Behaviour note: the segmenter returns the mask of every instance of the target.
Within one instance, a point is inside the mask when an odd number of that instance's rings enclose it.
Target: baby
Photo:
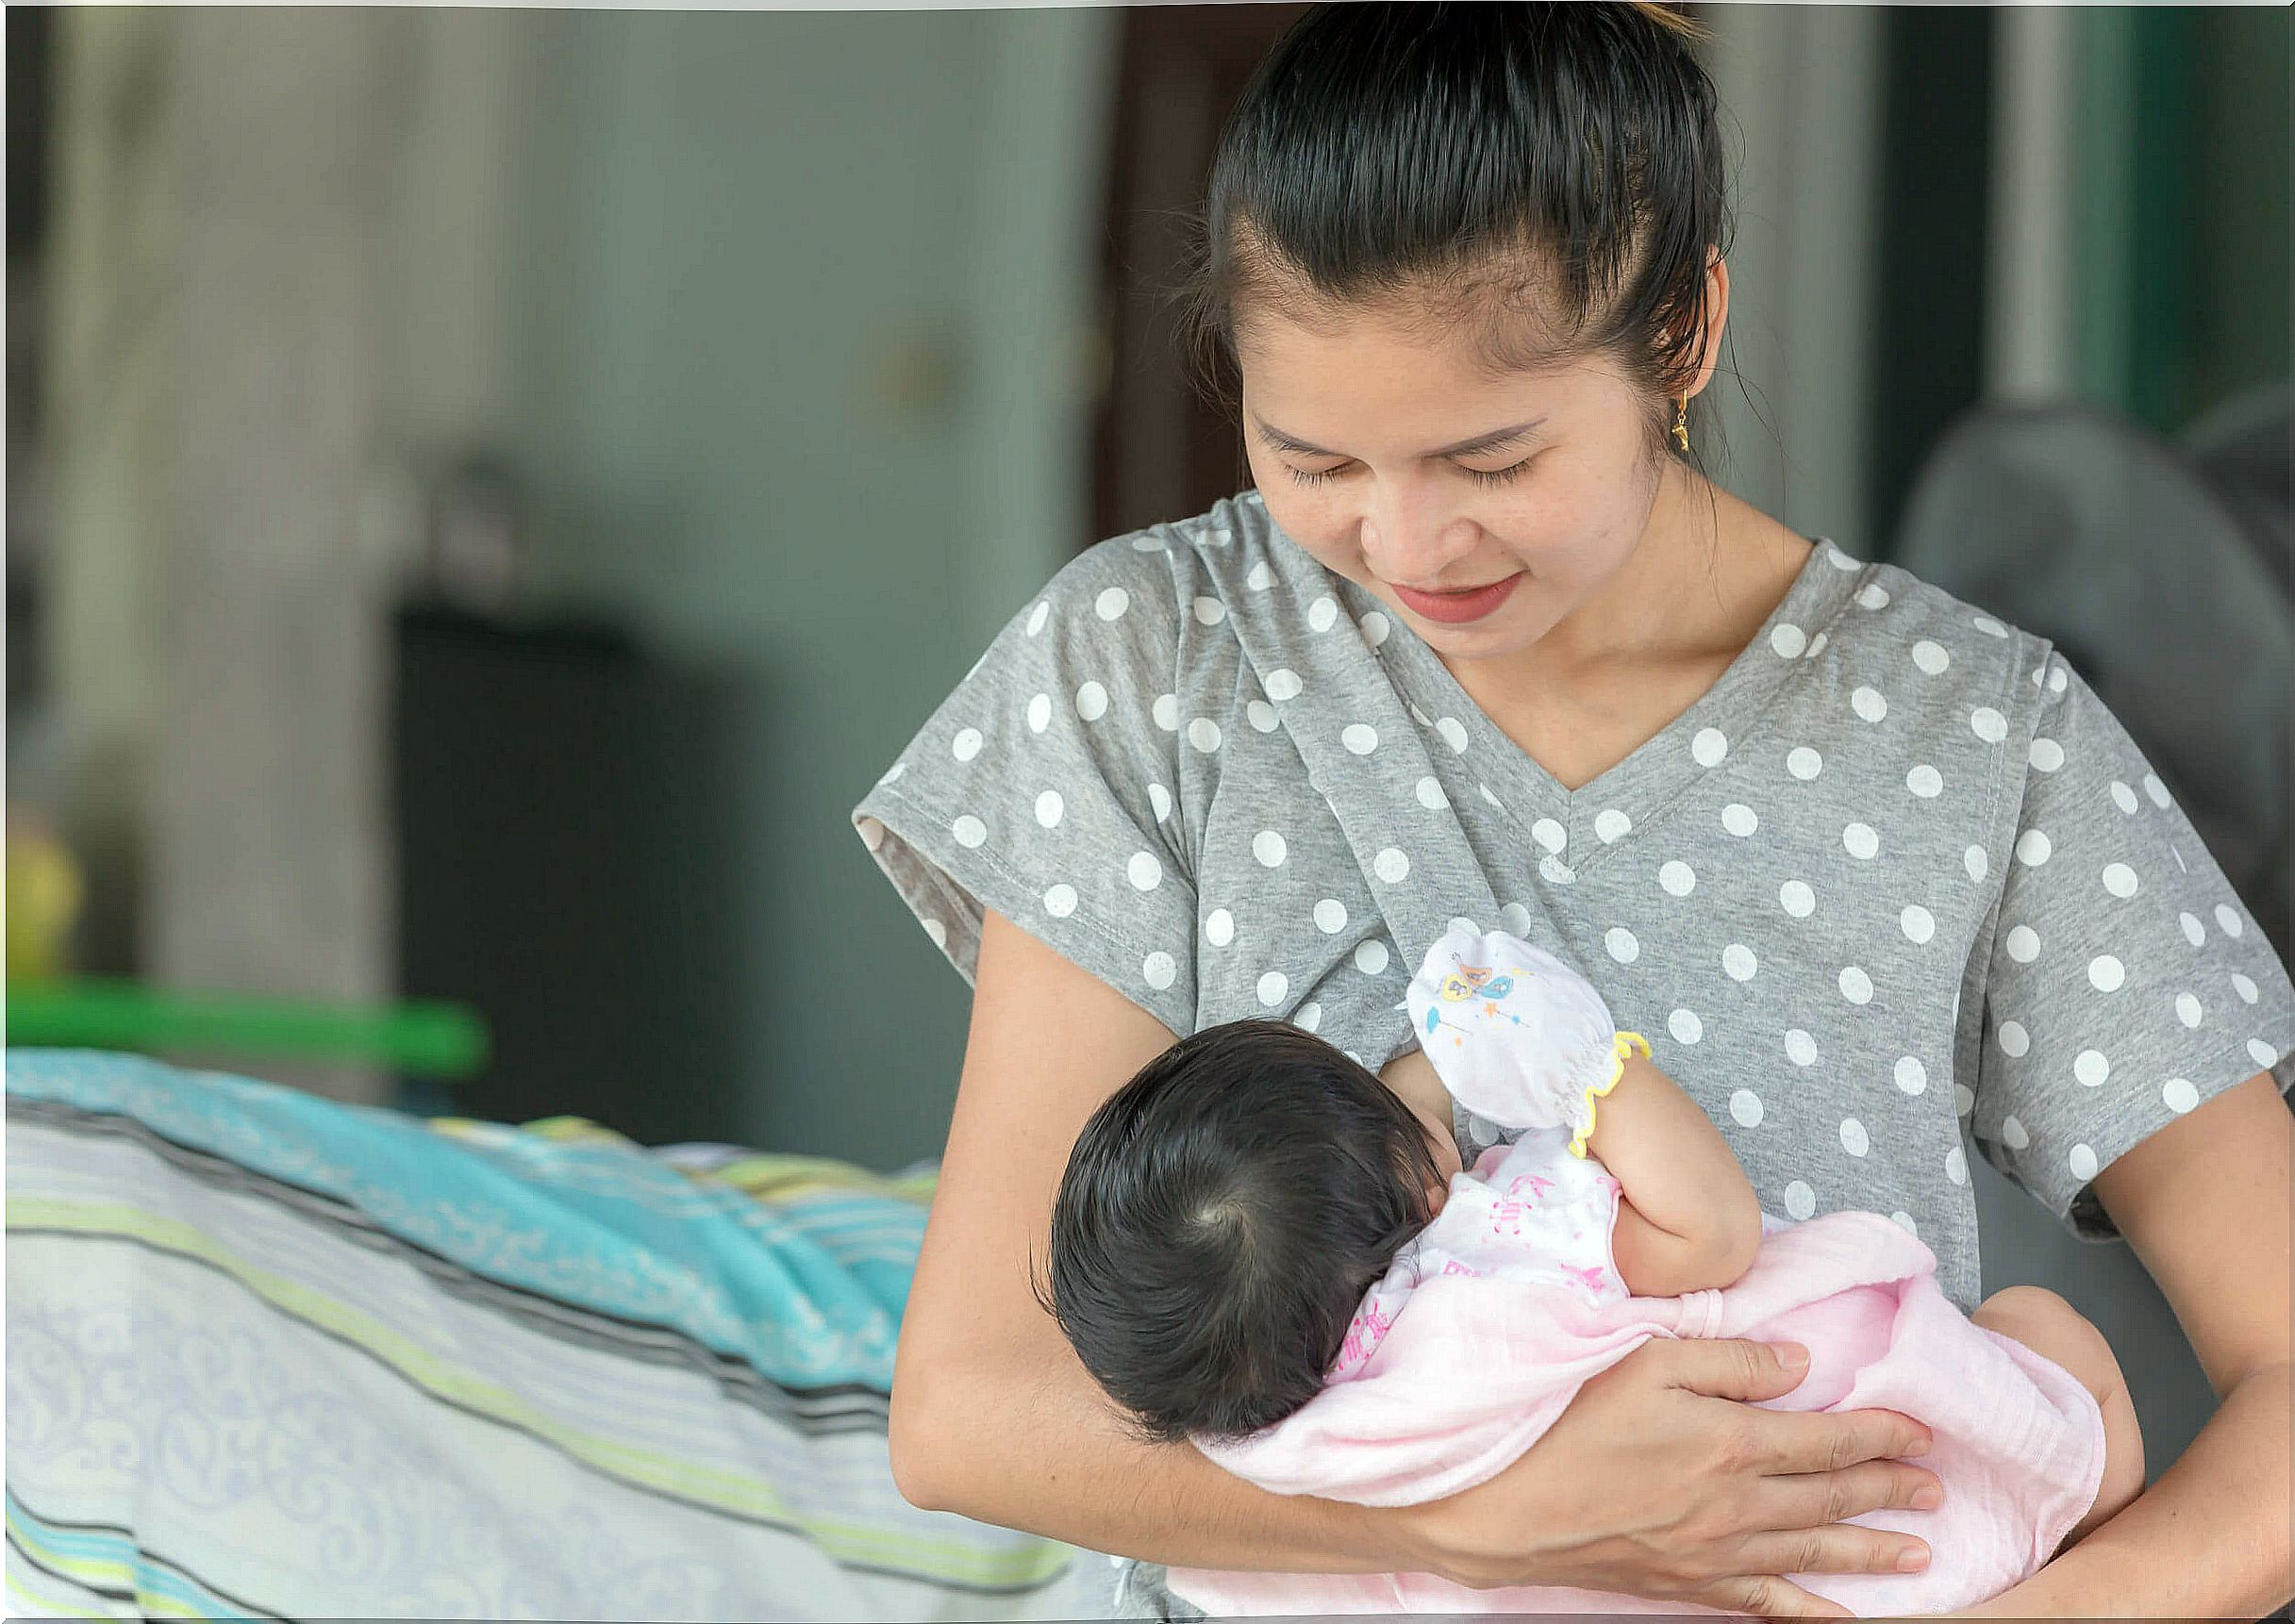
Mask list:
[[[1079,1134],[1055,1202],[1047,1281],[1038,1296],[1139,1437],[1193,1441],[1208,1456],[1278,1492],[1324,1492],[1371,1503],[1434,1499],[1491,1475],[1514,1457],[1384,1475],[1315,1442],[1318,1411],[1336,1417],[1347,1384],[1401,1381],[1411,1359],[1440,1360],[1435,1295],[1448,1315],[1476,1313],[1456,1277],[1541,1290],[1506,1301],[1544,1303],[1554,1344],[1578,1359],[1588,1349],[1615,1359],[1649,1334],[1739,1335],[1714,1304],[1739,1301],[1775,1321],[1774,1339],[1824,1343],[1822,1311],[1798,1327],[1776,1310],[1807,1305],[1825,1286],[1779,1295],[1780,1272],[1810,1272],[1771,1235],[1823,1232],[1833,1258],[1877,1244],[1930,1268],[1934,1257],[1887,1218],[1830,1214],[1799,1226],[1765,1219],[1742,1168],[1703,1109],[1651,1063],[1649,1044],[1616,1028],[1601,997],[1582,976],[1541,949],[1459,922],[1430,949],[1408,992],[1412,1022],[1430,1063],[1455,1099],[1488,1120],[1523,1132],[1465,1169],[1447,1119],[1420,1113],[1378,1079],[1312,1035],[1269,1020],[1239,1021],[1196,1033],[1152,1061],[1098,1109]],[[2029,1372],[2069,1373],[2050,1414],[2095,1407],[2060,1424],[2085,1444],[2099,1411],[2104,1459],[2086,1515],[2048,1549],[2031,1549],[2027,1571],[2115,1514],[2142,1489],[2139,1427],[2115,1359],[2089,1323],[2051,1294],[2011,1287],[1963,1317],[1921,1280],[1933,1302],[1926,1335],[1980,1342],[1988,1332],[2030,1351],[2018,1363],[1977,1348],[1972,1367],[2034,1390],[2000,1402],[2022,1417],[2041,1403]],[[1473,1591],[1425,1576],[1172,1573],[1172,1590],[1216,1613],[1382,1610],[1624,1610],[1638,1599],[1580,1591]],[[1972,1599],[1939,1588],[1870,1597],[1815,1576],[1798,1582],[1847,1604],[1886,1600],[1901,1611],[1936,1611]],[[1814,1345],[1807,1390],[1839,1391],[1874,1354]],[[1948,1439],[1935,1418],[1902,1398],[1886,1401],[1938,1432],[1928,1466],[1954,1489],[1946,1466],[2000,1439]],[[1970,1487],[1996,1519],[2015,1496],[1968,1455]],[[1379,1355],[1424,1293],[1416,1347]],[[1652,1313],[1677,1298],[1706,1305],[1702,1330],[1688,1314]],[[1330,1435],[1366,1449],[1358,1417]],[[1985,1595],[2023,1575],[1987,1571]],[[2069,1515],[2058,1491],[2046,1516],[2059,1529]],[[1526,1447],[1518,1425],[1499,1449]]]

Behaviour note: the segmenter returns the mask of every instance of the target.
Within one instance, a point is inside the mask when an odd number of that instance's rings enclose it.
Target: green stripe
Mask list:
[[[1037,1583],[1056,1576],[1070,1559],[1066,1546],[1039,1538],[1021,1548],[994,1551],[796,1511],[766,1482],[629,1447],[551,1420],[507,1389],[446,1366],[383,1322],[303,1284],[252,1265],[196,1229],[140,1208],[10,1195],[7,1201],[8,1225],[127,1237],[213,1266],[285,1314],[359,1347],[424,1391],[546,1442],[618,1479],[745,1517],[790,1525],[836,1559],[898,1566],[929,1580],[998,1586]]]

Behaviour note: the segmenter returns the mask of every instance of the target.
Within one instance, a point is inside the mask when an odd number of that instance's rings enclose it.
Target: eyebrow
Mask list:
[[[1545,422],[1547,418],[1542,417],[1501,429],[1425,454],[1430,458],[1478,454],[1511,446]],[[1264,439],[1273,448],[1309,456],[1339,456],[1344,455],[1313,445],[1269,425],[1254,413],[1254,421]]]

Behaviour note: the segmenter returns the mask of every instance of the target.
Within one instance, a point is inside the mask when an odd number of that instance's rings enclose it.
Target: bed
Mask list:
[[[984,1620],[1096,1616],[1105,1559],[1057,1542],[907,1505],[890,1481],[886,1425],[893,1349],[935,1172],[929,1163],[889,1176],[833,1161],[703,1146],[648,1150],[576,1119],[507,1127],[348,1106],[244,1078],[101,1052],[15,1050],[7,1056],[7,1573],[10,1616]]]

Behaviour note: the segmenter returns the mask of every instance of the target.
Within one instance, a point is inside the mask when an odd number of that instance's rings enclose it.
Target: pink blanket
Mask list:
[[[1285,1421],[1231,1446],[1199,1445],[1216,1462],[1266,1489],[1383,1506],[1434,1500],[1488,1480],[1537,1442],[1584,1384],[1653,1336],[1788,1339],[1811,1350],[1811,1368],[1799,1388],[1760,1407],[1798,1412],[1892,1408],[1930,1428],[1935,1449],[1918,1463],[1940,1477],[1946,1497],[1937,1511],[1882,1510],[1850,1519],[1862,1526],[1915,1533],[1932,1547],[1931,1566],[1917,1574],[1790,1574],[1792,1583],[1862,1616],[1942,1613],[1992,1596],[2037,1569],[2095,1501],[2106,1452],[2100,1407],[2083,1385],[2054,1363],[1970,1320],[1940,1293],[1929,1248],[1892,1220],[1869,1212],[1837,1212],[1791,1225],[1770,1217],[1756,1262],[1734,1286],[1675,1298],[1601,1297],[1549,1283],[1437,1275],[1418,1284],[1370,1355]],[[1561,1587],[1468,1588],[1428,1574],[1326,1575],[1171,1568],[1171,1591],[1215,1616],[1369,1612],[1683,1613],[1729,1616],[1720,1609]]]

